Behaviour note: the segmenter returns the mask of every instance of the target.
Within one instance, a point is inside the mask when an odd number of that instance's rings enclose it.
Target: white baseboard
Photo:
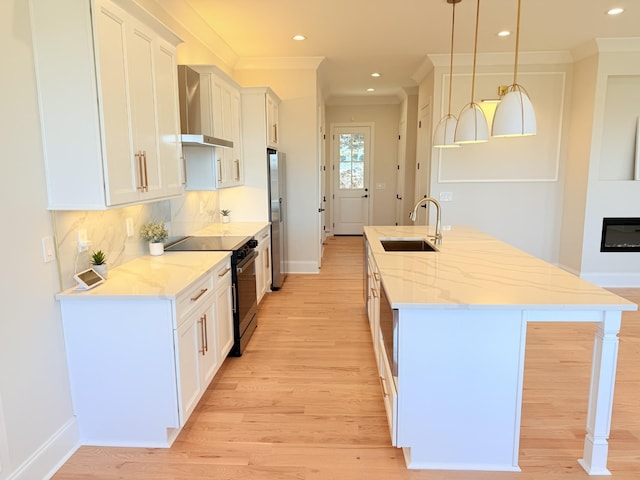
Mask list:
[[[314,261],[287,261],[286,264],[287,273],[298,274],[318,274],[319,272],[318,263]]]
[[[79,436],[77,423],[75,416],[68,421],[37,450],[10,475],[7,480],[21,480],[48,479],[52,477],[56,472],[71,456],[79,448]]]
[[[580,277],[601,287],[610,288],[635,288],[640,287],[640,274],[634,273],[587,273],[581,273]]]

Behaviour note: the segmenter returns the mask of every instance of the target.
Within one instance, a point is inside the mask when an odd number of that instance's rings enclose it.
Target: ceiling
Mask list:
[[[450,54],[452,6],[445,0],[181,0],[209,25],[239,59],[273,59],[311,57],[324,57],[320,69],[323,88],[328,98],[347,96],[384,96],[397,95],[398,89],[416,87],[413,77],[430,54]],[[584,45],[596,37],[640,37],[640,3],[636,0],[522,0],[520,52],[568,52]],[[502,30],[516,31],[517,0],[489,0],[480,3],[478,52],[514,52],[515,34],[505,38],[495,35]],[[456,26],[454,52],[472,54],[477,1],[463,0],[456,7]],[[617,16],[606,16],[606,11],[614,6],[625,8],[625,12]],[[294,34],[306,35],[307,39],[301,42],[291,40]],[[375,80],[369,74],[376,71],[383,75]],[[375,88],[375,92],[367,92],[366,88]]]

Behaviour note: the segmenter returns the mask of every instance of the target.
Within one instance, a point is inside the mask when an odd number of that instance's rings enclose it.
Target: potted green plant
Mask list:
[[[223,224],[224,223],[228,223],[230,222],[230,218],[231,210],[227,209],[221,209],[220,212]]]
[[[104,278],[106,279],[108,274],[106,260],[106,254],[101,250],[93,251],[91,255],[91,260],[92,268]]]
[[[164,245],[163,241],[168,238],[168,232],[163,222],[150,222],[141,226],[140,237],[148,242],[150,254],[155,256],[164,254]]]

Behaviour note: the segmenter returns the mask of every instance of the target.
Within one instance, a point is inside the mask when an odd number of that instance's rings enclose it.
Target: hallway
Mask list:
[[[390,446],[389,434],[362,296],[363,252],[362,237],[329,237],[320,275],[289,275],[280,291],[269,294],[259,308],[259,326],[242,358],[228,358],[171,449],[80,448],[54,478],[58,480],[98,479],[103,480],[228,480],[254,479],[261,480],[584,480],[591,478],[576,464],[582,450],[586,409],[586,395],[590,372],[593,325],[530,325],[528,334],[520,461],[521,473],[407,471],[401,451]],[[640,314],[628,311],[623,317],[618,374],[609,463],[614,480],[640,479],[640,407],[636,398],[640,385]],[[628,297],[638,302],[639,290],[627,290]]]

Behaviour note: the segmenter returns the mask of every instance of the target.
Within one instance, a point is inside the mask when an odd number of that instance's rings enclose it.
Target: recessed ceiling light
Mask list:
[[[609,10],[607,12],[608,15],[616,15],[620,14],[624,12],[624,9],[622,8],[617,7]]]
[[[371,72],[371,77],[377,78],[381,76],[381,74],[377,72],[373,72],[372,74]]]
[[[291,38],[296,41],[301,41],[306,40],[306,37],[303,35],[295,35]]]
[[[369,88],[368,87],[367,92],[373,92],[376,90],[373,88]]]
[[[502,37],[506,37],[511,35],[511,32],[507,30],[504,30],[497,33],[497,36]]]

